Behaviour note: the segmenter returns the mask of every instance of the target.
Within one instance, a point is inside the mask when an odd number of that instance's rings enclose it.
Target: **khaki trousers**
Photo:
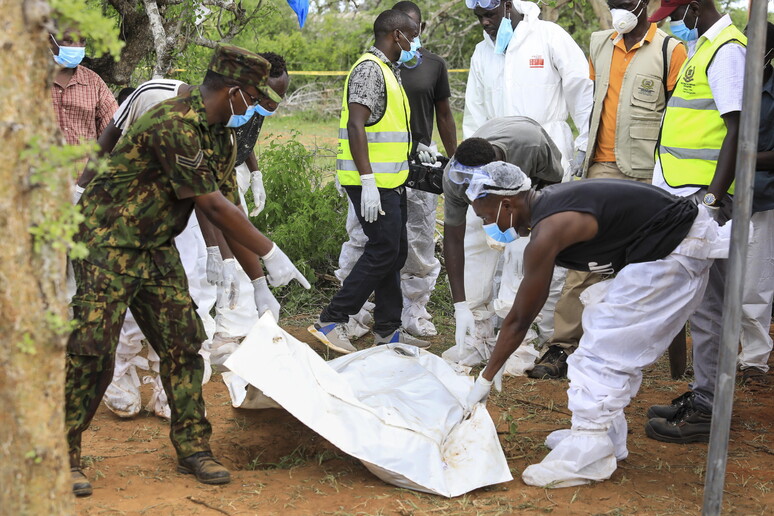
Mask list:
[[[595,273],[571,270],[568,271],[564,286],[560,298],[556,304],[554,315],[554,334],[547,344],[558,346],[565,350],[568,354],[573,352],[577,347],[583,332],[581,321],[583,306],[579,298],[580,294],[589,287],[603,280],[608,276]],[[648,178],[633,178],[622,173],[614,162],[595,162],[590,165],[587,175],[588,179],[599,178],[633,180],[648,183],[652,181]]]

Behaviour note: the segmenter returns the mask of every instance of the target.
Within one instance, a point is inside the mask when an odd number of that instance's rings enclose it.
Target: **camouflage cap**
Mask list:
[[[246,85],[251,85],[274,101],[280,103],[282,99],[267,83],[271,66],[267,60],[257,54],[236,46],[228,45],[218,45],[211,59],[208,69],[212,71]]]

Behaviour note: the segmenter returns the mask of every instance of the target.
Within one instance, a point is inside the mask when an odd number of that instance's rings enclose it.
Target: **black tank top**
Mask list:
[[[556,260],[557,264],[569,269],[610,274],[617,272],[630,263],[654,261],[665,257],[672,252],[688,233],[698,213],[698,208],[688,199],[675,196],[657,187],[633,181],[609,179],[588,179],[580,181],[549,186],[542,190],[532,207],[531,227],[536,227],[543,219],[559,212],[574,211],[590,214],[596,218],[599,226],[597,235],[590,240],[572,245],[559,253]]]

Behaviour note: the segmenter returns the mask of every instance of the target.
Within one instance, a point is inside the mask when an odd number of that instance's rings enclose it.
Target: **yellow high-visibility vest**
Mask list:
[[[727,132],[725,124],[718,110],[709,85],[707,72],[710,64],[721,47],[728,43],[746,45],[747,39],[735,26],[731,25],[721,31],[712,42],[702,36],[697,43],[698,47],[694,55],[684,63],[676,86],[665,112],[658,150],[658,156],[666,183],[672,187],[695,186],[706,186],[710,184],[714,176],[722,144]],[[732,183],[727,193],[733,194],[735,185]]]
[[[365,127],[368,144],[369,161],[374,174],[377,188],[395,188],[404,184],[408,175],[408,158],[411,146],[410,129],[410,107],[404,90],[390,68],[376,56],[366,52],[355,64],[352,69],[365,60],[375,61],[380,67],[384,78],[387,99],[385,114],[375,123]],[[360,175],[353,159],[348,139],[347,124],[349,118],[348,103],[349,74],[345,83],[339,129],[339,141],[336,167],[339,180],[342,185],[360,185]]]

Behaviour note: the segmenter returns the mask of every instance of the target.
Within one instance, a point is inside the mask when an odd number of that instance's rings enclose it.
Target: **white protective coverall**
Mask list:
[[[436,209],[438,200],[438,195],[406,187],[407,195],[407,227],[408,253],[406,262],[401,272],[401,286],[403,297],[402,326],[411,334],[419,337],[436,335],[437,333],[426,307],[440,272],[440,263],[435,254]],[[334,274],[340,282],[344,281],[363,252],[367,240],[350,201],[348,205],[346,227],[349,238],[342,246],[339,258],[339,267]],[[352,315],[346,327],[349,338],[359,338],[367,333],[372,319],[370,312],[373,308],[373,303],[367,302],[358,314]]]
[[[232,310],[227,306],[216,306],[216,333],[212,340],[211,353],[212,364],[220,366],[235,351],[239,344],[259,318],[253,294],[254,289],[249,277],[237,260],[236,265],[236,277],[238,281],[239,295],[236,305]],[[237,182],[242,210],[248,213],[245,194],[250,186],[251,173],[245,162],[236,167]]]
[[[586,150],[589,120],[593,102],[593,84],[589,77],[587,60],[583,52],[568,33],[557,24],[539,19],[540,9],[535,3],[513,0],[513,7],[525,17],[518,25],[504,55],[495,55],[493,42],[485,31],[472,56],[466,90],[462,137],[469,138],[488,120],[506,116],[526,116],[538,122],[549,135],[561,152],[565,182],[572,177],[569,164],[576,150]],[[464,350],[450,349],[446,358],[464,365],[474,365],[488,359],[494,344],[495,314],[504,317],[511,307],[523,275],[523,251],[530,240],[524,238],[507,245],[504,254],[487,247],[480,220],[470,207],[467,215],[465,238],[465,280],[466,300],[476,319],[476,335],[468,338]],[[547,341],[553,333],[553,310],[563,287],[566,269],[556,267],[550,293],[537,324],[539,332],[537,344]],[[567,122],[568,114],[581,131],[573,143],[571,128]]]
[[[731,222],[720,228],[703,207],[698,214],[687,236],[666,258],[656,261],[626,265],[614,278],[592,286],[580,296],[585,306],[582,318],[584,332],[578,348],[568,359],[568,407],[573,413],[571,430],[558,430],[547,436],[546,445],[553,450],[540,463],[527,467],[521,475],[526,484],[535,486],[568,487],[608,479],[616,469],[618,460],[624,460],[629,454],[626,446],[627,426],[624,409],[639,390],[642,379],[642,369],[654,363],[667,349],[672,340],[701,301],[708,281],[709,270],[715,258],[727,258],[730,240]]]

